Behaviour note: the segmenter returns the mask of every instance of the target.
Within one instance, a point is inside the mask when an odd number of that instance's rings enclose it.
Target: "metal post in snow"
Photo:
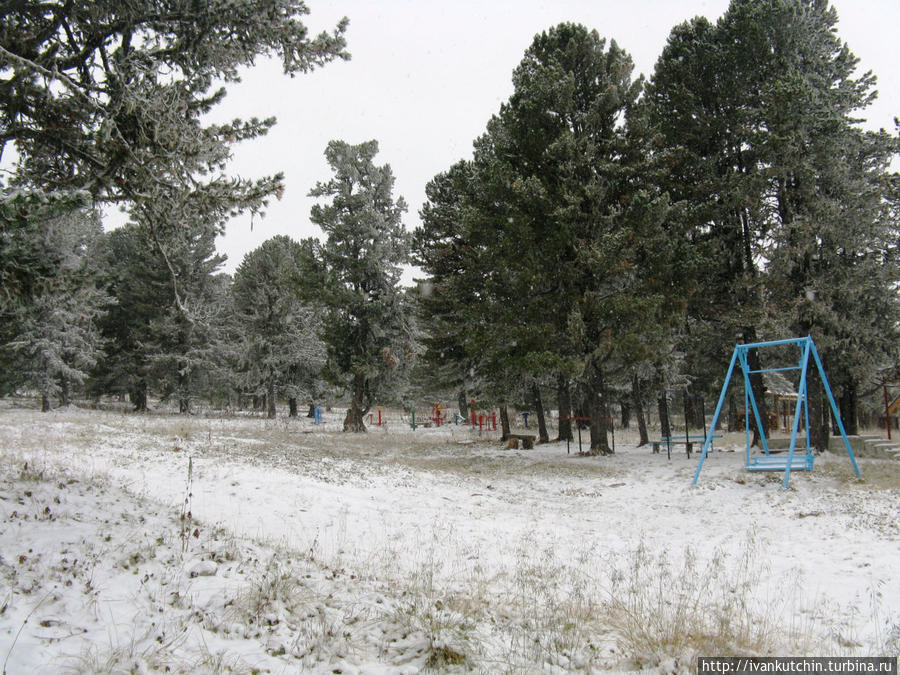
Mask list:
[[[833,415],[836,420],[850,460],[857,477],[861,476],[857,463],[848,438],[845,429],[841,416],[836,403],[820,357],[811,337],[808,336],[810,350],[816,364],[826,392]]]
[[[890,405],[887,387],[887,381],[886,379],[882,381],[883,389],[883,393],[885,408],[885,418],[888,440],[892,440],[891,429],[891,422],[889,409]]]
[[[721,412],[738,354],[738,349],[735,347],[731,360],[716,407],[711,424],[711,428],[715,429],[719,416]],[[696,485],[703,463],[706,458],[712,438],[712,434],[709,434],[704,442],[704,446],[698,464],[692,484]]]

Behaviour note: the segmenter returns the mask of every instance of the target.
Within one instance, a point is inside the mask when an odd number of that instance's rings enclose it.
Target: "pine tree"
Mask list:
[[[229,379],[221,343],[230,307],[226,307],[226,287],[217,272],[225,257],[215,253],[215,231],[194,228],[166,229],[167,238],[154,241],[146,228],[132,222],[107,234],[102,249],[104,280],[116,302],[102,322],[103,333],[110,345],[107,355],[93,372],[96,393],[127,393],[136,410],[146,410],[151,392],[177,401],[180,412],[190,412],[193,399],[213,390],[221,391],[228,388],[222,381]]]
[[[41,396],[43,411],[50,410],[50,399],[56,395],[63,406],[70,405],[72,386],[82,385],[101,353],[102,342],[97,322],[112,299],[98,286],[99,276],[94,255],[102,231],[96,213],[89,209],[71,209],[72,201],[30,192],[5,197],[2,256],[15,263],[6,270],[4,324],[0,331],[3,341],[0,353],[5,366],[4,388],[9,389],[22,384],[34,387]]]
[[[308,393],[324,362],[324,346],[318,337],[320,315],[316,309],[304,303],[300,294],[302,285],[310,282],[302,277],[305,262],[312,254],[312,244],[309,240],[301,244],[282,234],[267,241],[246,255],[236,272],[232,289],[242,352],[243,368],[266,397],[268,418],[276,417],[276,395],[285,394],[294,399],[304,390]],[[296,403],[293,410],[296,415]]]
[[[146,346],[149,339],[151,327],[159,322],[171,304],[169,273],[162,265],[157,252],[145,232],[133,224],[127,224],[106,233],[99,249],[100,264],[103,270],[104,284],[115,301],[100,322],[101,331],[108,346],[105,354],[92,373],[92,388],[97,395],[108,394],[127,395],[136,411],[147,411],[149,402],[150,388],[152,383],[150,354]]]
[[[857,433],[858,395],[884,362],[897,354],[900,301],[895,293],[900,275],[896,263],[899,224],[890,217],[887,200],[889,167],[899,148],[886,133],[862,132],[855,117],[874,97],[875,77],[870,73],[856,74],[858,60],[836,35],[837,13],[824,2],[780,2],[775,5],[779,20],[768,15],[759,18],[775,60],[759,113],[768,131],[759,144],[772,177],[770,191],[778,216],[767,252],[769,260],[768,294],[779,315],[776,323],[799,335],[813,334],[839,400],[842,418],[849,433]]]
[[[464,389],[478,398],[483,398],[487,391],[484,379],[486,368],[486,356],[473,346],[474,329],[484,318],[475,316],[484,301],[483,291],[487,275],[494,263],[484,256],[487,252],[484,239],[479,236],[471,219],[480,219],[476,204],[474,167],[471,162],[458,162],[447,171],[436,176],[426,185],[427,201],[420,211],[422,225],[413,232],[413,261],[427,273],[427,278],[420,281],[416,306],[424,330],[422,359],[438,389]]]
[[[671,236],[687,244],[685,251],[692,264],[687,267],[693,292],[687,296],[689,321],[675,348],[688,352],[686,367],[691,377],[702,382],[714,382],[736,342],[756,343],[765,315],[762,290],[761,247],[771,226],[765,201],[765,174],[755,140],[762,129],[752,113],[760,107],[760,61],[766,48],[756,45],[753,29],[733,28],[731,9],[717,26],[700,17],[674,28],[647,87],[646,100],[651,122],[661,135],[657,151],[669,168],[659,184],[680,207],[681,219],[672,223]],[[753,373],[751,380],[757,402],[764,403],[762,376]],[[749,354],[752,370],[759,370],[759,356],[754,349]]]
[[[400,366],[412,358],[413,348],[405,297],[399,285],[402,265],[409,261],[409,238],[400,219],[407,207],[402,197],[393,198],[394,178],[389,165],[378,166],[373,162],[379,148],[376,140],[354,145],[341,141],[331,141],[324,154],[335,175],[329,182],[318,183],[310,193],[313,197],[330,199],[329,203],[313,205],[310,219],[323,230],[327,239],[318,252],[324,280],[322,298],[327,310],[322,336],[327,348],[327,374],[337,384],[349,385],[351,404],[344,422],[345,431],[365,431],[363,416]]]
[[[562,24],[536,36],[513,76],[515,91],[476,143],[473,162],[459,165],[433,181],[418,240],[419,254],[435,297],[424,305],[437,321],[439,340],[461,342],[487,382],[493,383],[498,396],[515,379],[556,376],[562,409],[567,407],[569,380],[578,375],[594,409],[593,447],[599,452],[609,451],[604,426],[604,369],[640,357],[640,337],[653,322],[661,321],[667,278],[663,263],[673,262],[660,225],[667,213],[666,197],[648,180],[655,170],[647,158],[648,128],[636,111],[641,82],[631,80],[632,59],[612,41],[608,44],[595,32],[574,24]],[[561,425],[560,438],[571,432]]]
[[[155,352],[153,362],[169,393],[176,394],[185,410],[208,361],[211,341],[208,298],[197,285],[208,272],[200,261],[187,260],[206,239],[210,244],[228,218],[242,212],[259,212],[271,196],[279,196],[284,188],[281,173],[257,179],[233,178],[224,173],[234,143],[259,137],[273,126],[275,119],[236,120],[223,124],[208,124],[204,117],[226,96],[222,84],[239,80],[239,70],[263,56],[279,56],[286,74],[304,73],[338,58],[347,58],[344,36],[347,20],[340,21],[333,32],[311,37],[301,19],[309,12],[301,0],[238,0],[222,3],[126,1],[7,3],[0,17],[0,156],[9,143],[14,144],[19,160],[14,181],[25,189],[84,190],[98,202],[120,202],[156,249],[170,284],[170,312],[156,323],[156,335],[144,338],[157,347],[170,344],[175,354]],[[162,373],[174,369],[176,383]]]
[[[163,296],[166,300],[165,310],[153,318],[140,342],[149,359],[151,378],[164,400],[175,399],[180,413],[191,413],[193,401],[212,384],[210,377],[216,370],[217,314],[219,297],[216,273],[226,259],[215,252],[215,231],[210,228],[188,227],[170,232],[166,241],[158,238],[154,241],[153,252],[156,268],[164,273],[168,271],[168,283]]]
[[[224,97],[224,89],[211,90],[214,84],[239,80],[239,68],[252,65],[259,56],[279,56],[286,74],[306,72],[337,58],[344,58],[346,19],[332,33],[311,37],[301,19],[309,10],[301,0],[239,0],[223,3],[139,0],[125,3],[105,0],[90,3],[53,1],[7,3],[0,18],[0,155],[8,142],[15,142],[21,162],[20,178],[46,189],[86,189],[98,201],[138,201],[156,185],[173,187],[200,168],[210,169],[206,186],[244,197],[245,203],[258,205],[261,194],[271,195],[281,188],[280,179],[272,178],[257,182],[221,176],[218,169],[229,158],[229,144],[264,133],[275,120],[253,120],[204,126],[201,118]]]
[[[676,28],[657,66],[647,97],[671,159],[670,178],[665,185],[675,199],[684,200],[692,228],[687,232],[702,258],[691,304],[693,344],[706,346],[691,359],[695,364],[723,362],[735,339],[753,343],[762,330],[781,338],[812,333],[837,381],[848,412],[872,362],[881,361],[896,343],[895,247],[896,225],[886,212],[886,170],[897,148],[885,134],[864,134],[854,118],[873,98],[874,75],[854,73],[858,61],[836,35],[837,15],[825,0],[734,0],[716,26],[700,18]],[[758,375],[752,380],[757,400],[762,401],[763,380]],[[758,356],[751,353],[751,369],[759,368]]]

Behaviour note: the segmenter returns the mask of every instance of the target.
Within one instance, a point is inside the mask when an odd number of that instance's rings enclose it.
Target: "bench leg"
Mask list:
[[[659,445],[661,445],[657,442],[652,442],[652,454],[659,454],[660,450]]]
[[[693,443],[691,442],[687,442],[686,445],[686,450],[687,458],[690,459],[692,450],[692,447]]]

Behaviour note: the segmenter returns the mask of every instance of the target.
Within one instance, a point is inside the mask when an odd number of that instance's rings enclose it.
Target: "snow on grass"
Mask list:
[[[495,438],[455,426],[413,430],[397,424],[362,435],[342,435],[337,414],[321,429],[307,420],[139,415],[73,409],[46,414],[5,402],[0,409],[0,657],[6,672],[338,672],[349,673],[468,672],[583,672],[638,669],[692,672],[697,654],[896,655],[900,647],[900,498],[900,463],[860,459],[863,480],[856,480],[845,457],[827,454],[817,459],[815,473],[794,473],[789,490],[782,490],[780,474],[746,473],[733,444],[709,456],[697,487],[689,488],[697,457],[654,455],[619,433],[617,454],[602,459],[568,455],[564,443],[507,451]]]

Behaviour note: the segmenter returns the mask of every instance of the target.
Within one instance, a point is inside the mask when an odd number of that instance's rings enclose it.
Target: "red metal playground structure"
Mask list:
[[[746,453],[746,469],[750,471],[784,471],[783,488],[788,488],[791,471],[802,470],[813,471],[813,457],[810,444],[810,431],[807,383],[807,374],[811,358],[816,365],[846,449],[856,475],[861,476],[818,352],[811,337],[736,345],[710,427],[715,430],[735,367],[739,364],[744,378]],[[788,451],[787,456],[770,454],[765,429],[750,382],[751,373],[800,370],[800,377]],[[752,349],[791,346],[799,347],[800,359],[796,365],[751,370],[748,364],[748,352]],[[751,456],[750,442],[750,409],[752,411],[764,456]],[[692,484],[696,485],[713,438],[711,433],[706,439]],[[805,453],[796,455],[797,438],[801,417],[805,423]]]
[[[408,423],[413,430],[420,426],[439,427],[449,424],[461,425],[468,425],[473,429],[478,429],[479,433],[483,431],[497,431],[497,411],[485,412],[477,412],[475,408],[471,407],[471,420],[463,417],[458,413],[454,413],[451,418],[448,414],[448,408],[439,402],[433,404],[430,414],[424,415],[419,415],[417,421],[417,412],[415,408],[409,409],[409,419],[402,419],[403,423]],[[383,414],[382,407],[378,405],[376,411],[368,413],[367,418],[370,425],[381,427],[388,425],[388,416]]]

